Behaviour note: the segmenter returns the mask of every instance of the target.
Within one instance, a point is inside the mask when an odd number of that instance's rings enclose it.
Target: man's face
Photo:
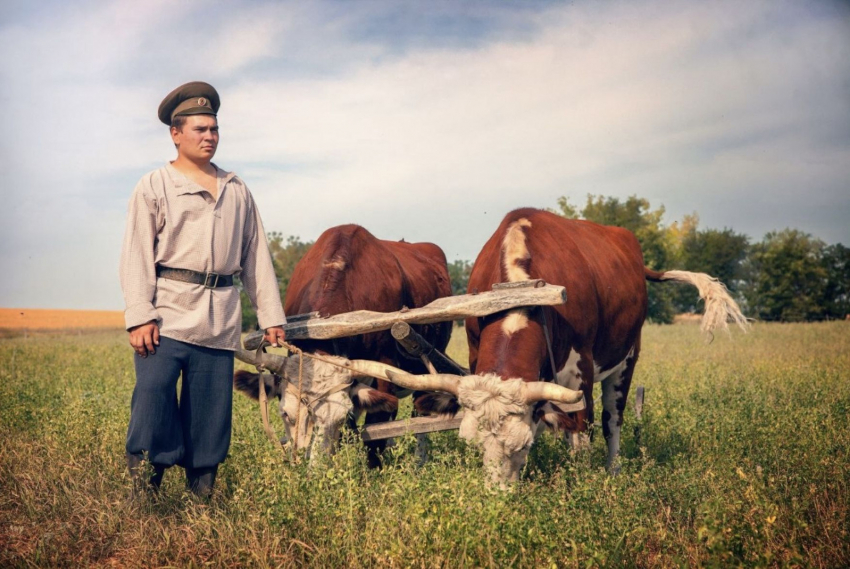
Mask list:
[[[218,126],[216,117],[212,115],[199,114],[199,115],[188,115],[182,129],[170,128],[173,141],[178,150],[178,154],[196,162],[210,161],[215,154],[219,140]]]

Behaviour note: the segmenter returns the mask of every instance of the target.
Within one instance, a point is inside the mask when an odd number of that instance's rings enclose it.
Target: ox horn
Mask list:
[[[533,403],[544,400],[554,401],[568,404],[577,403],[583,399],[583,392],[566,388],[556,384],[547,382],[538,381],[525,383],[525,394],[527,403]]]
[[[393,383],[407,389],[427,391],[441,391],[450,393],[456,397],[458,394],[458,382],[460,376],[445,374],[413,375],[400,370],[393,370],[387,372],[387,379]]]
[[[287,357],[263,352],[260,353],[238,349],[234,354],[237,359],[246,363],[256,366],[261,365],[271,371],[276,372],[280,375],[284,374]]]

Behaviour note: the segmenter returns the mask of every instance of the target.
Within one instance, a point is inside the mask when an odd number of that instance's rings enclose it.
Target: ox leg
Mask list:
[[[573,452],[590,449],[591,441],[589,430],[594,421],[594,408],[592,395],[594,374],[592,353],[585,351],[580,354],[572,350],[564,367],[558,374],[558,383],[573,390],[583,390],[586,406],[584,410],[571,414],[575,418],[576,430],[564,434]]]
[[[381,457],[388,445],[389,440],[379,440],[377,441],[370,441],[365,443],[367,454],[367,461],[369,468],[380,468],[382,464]],[[395,420],[397,415],[397,411],[371,411],[366,413],[364,422],[364,426],[373,424],[386,422]],[[374,388],[383,393],[391,393],[392,384],[384,380],[378,379]]]
[[[621,431],[624,410],[626,405],[627,397],[637,358],[635,354],[627,359],[625,368],[620,372],[611,375],[602,381],[602,403],[603,407],[602,420],[603,434],[607,444],[607,454],[606,467],[612,475],[618,474],[620,469],[617,459],[619,454]]]
[[[423,466],[427,462],[429,457],[430,443],[428,438],[428,434],[416,434],[417,444],[415,454],[418,466]]]

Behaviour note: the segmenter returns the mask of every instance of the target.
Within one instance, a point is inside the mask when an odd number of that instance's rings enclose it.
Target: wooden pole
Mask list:
[[[469,375],[469,370],[465,368],[437,349],[424,338],[414,330],[405,322],[396,322],[391,329],[391,334],[408,353],[415,357],[424,357],[431,362],[437,371],[459,375]]]
[[[360,432],[361,438],[365,441],[382,440],[405,435],[409,433],[419,434],[459,429],[464,413],[459,413],[453,417],[420,417],[368,425],[361,428]]]
[[[567,301],[565,287],[546,284],[538,286],[501,289],[479,293],[440,298],[423,307],[387,313],[361,310],[323,318],[309,318],[303,321],[288,323],[284,326],[287,340],[312,339],[330,339],[357,335],[390,329],[396,321],[401,321],[413,324],[425,324],[479,317],[519,307],[542,305],[559,305]],[[246,350],[256,350],[262,341],[263,331],[257,331],[245,337],[244,344]]]

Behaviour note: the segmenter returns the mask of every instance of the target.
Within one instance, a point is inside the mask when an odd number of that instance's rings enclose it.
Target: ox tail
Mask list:
[[[717,329],[729,331],[727,322],[731,321],[746,333],[749,329],[750,325],[737,303],[730,295],[725,285],[716,278],[704,273],[699,273],[677,270],[658,272],[644,267],[645,279],[654,282],[674,281],[689,284],[697,288],[700,298],[705,302],[705,309],[701,322],[701,329],[709,338],[713,338],[713,332]]]
[[[267,396],[271,398],[280,395],[280,387],[279,383],[273,375],[267,374],[252,373],[245,370],[239,370],[234,375],[233,383],[235,390],[240,391],[255,400],[259,400],[259,385],[260,377],[264,382]]]

